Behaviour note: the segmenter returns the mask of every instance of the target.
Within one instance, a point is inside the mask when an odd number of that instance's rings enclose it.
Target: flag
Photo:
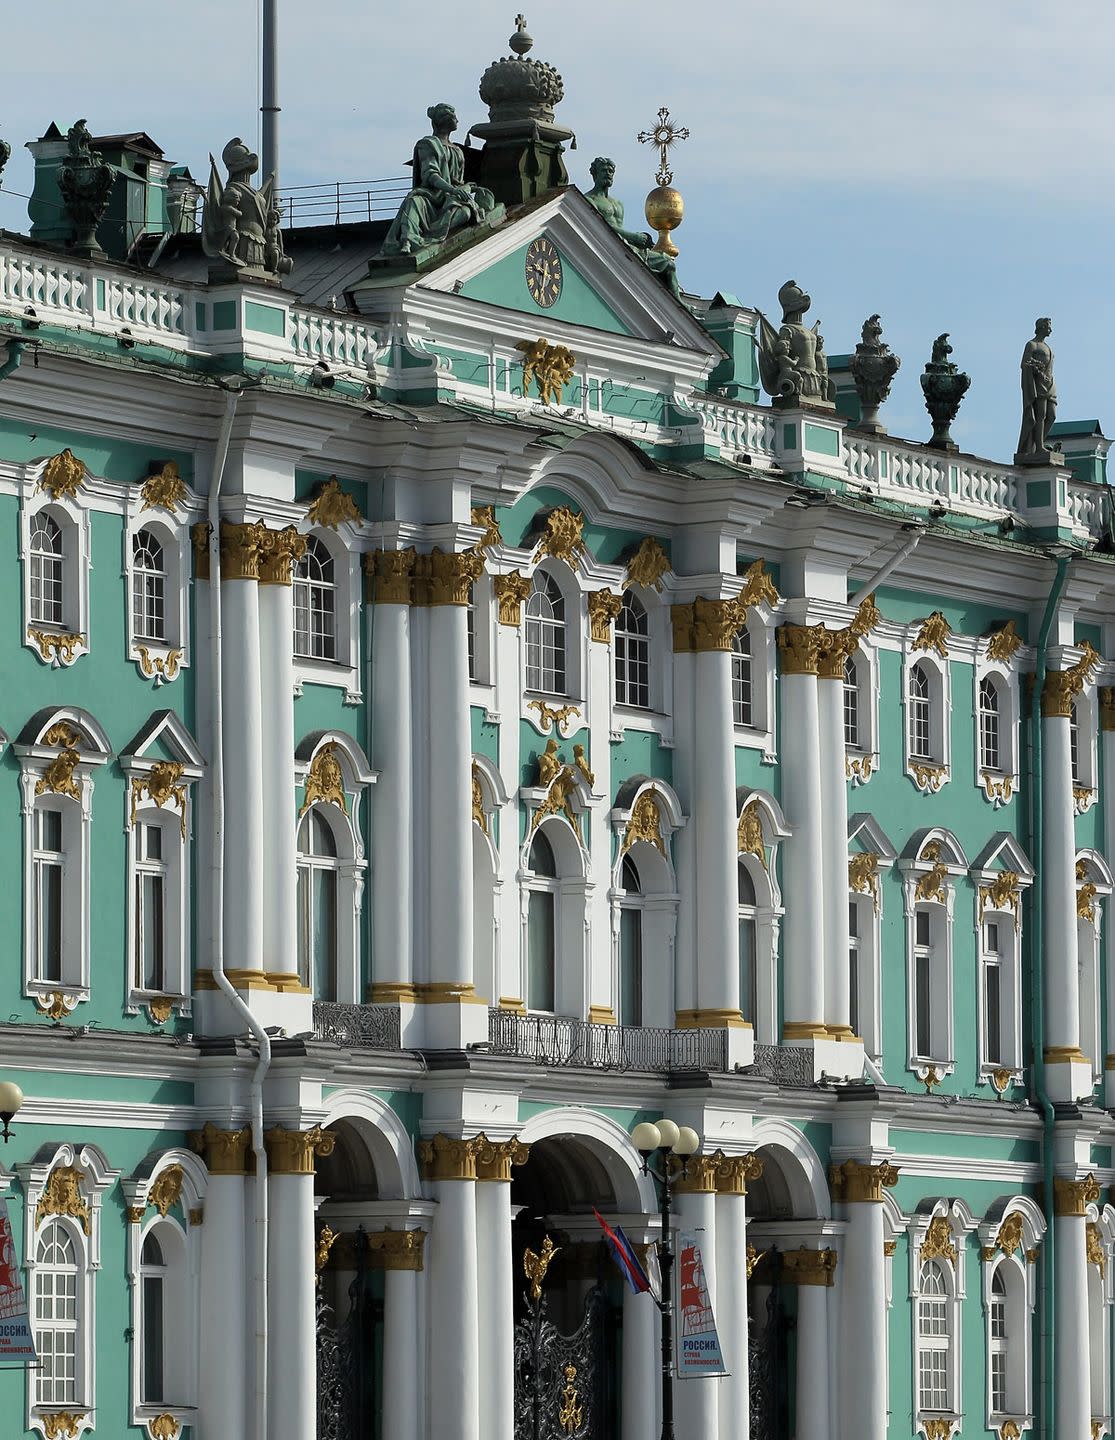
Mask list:
[[[35,1365],[36,1352],[30,1327],[26,1300],[16,1259],[14,1241],[6,1201],[0,1198],[0,1365]]]
[[[625,1234],[618,1226],[613,1229],[594,1207],[593,1212],[602,1229],[612,1255],[633,1293],[639,1294],[651,1291],[651,1282]]]
[[[678,1368],[681,1379],[727,1375],[703,1268],[703,1262],[696,1234],[685,1232],[679,1238],[677,1277],[680,1321],[680,1332],[678,1336]]]

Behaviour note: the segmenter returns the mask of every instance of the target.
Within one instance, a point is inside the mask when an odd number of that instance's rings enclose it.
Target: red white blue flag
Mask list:
[[[638,1259],[630,1242],[620,1227],[611,1227],[594,1207],[593,1212],[602,1229],[612,1255],[616,1263],[631,1289],[636,1294],[645,1293],[651,1290],[651,1282],[643,1266]]]

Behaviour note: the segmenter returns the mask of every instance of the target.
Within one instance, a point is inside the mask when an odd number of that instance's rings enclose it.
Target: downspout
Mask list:
[[[218,435],[208,502],[210,582],[210,642],[213,667],[212,762],[212,914],[213,936],[212,972],[217,986],[258,1043],[258,1060],[250,1083],[251,1141],[255,1159],[254,1276],[256,1321],[254,1374],[255,1382],[254,1428],[257,1440],[268,1440],[267,1392],[268,1302],[267,1246],[268,1223],[267,1160],[263,1136],[263,1084],[271,1063],[271,1041],[266,1031],[225,974],[224,935],[224,846],[225,842],[223,728],[222,625],[219,530],[220,520],[219,499],[241,387],[237,382],[218,382],[225,393],[225,408]]]
[[[906,542],[892,558],[886,562],[864,582],[860,584],[856,591],[849,597],[848,604],[852,603],[858,596],[866,597],[873,593],[916,548],[925,531],[924,527],[918,523],[902,527],[911,532]]]
[[[1049,635],[1066,584],[1071,555],[1056,556],[1056,573],[1046,606],[1038,641],[1030,720],[1031,744],[1031,851],[1037,882],[1033,888],[1031,1034],[1034,1093],[1042,1114],[1043,1206],[1048,1226],[1042,1252],[1041,1298],[1038,1308],[1042,1360],[1039,1434],[1046,1440],[1053,1440],[1055,1412],[1054,1328],[1052,1311],[1055,1285],[1054,1204],[1054,1110],[1046,1089],[1044,1053],[1044,912],[1042,874],[1044,857],[1043,758],[1041,719],[1041,697],[1046,671],[1046,657]]]
[[[21,339],[9,339],[7,347],[7,356],[4,362],[0,367],[0,382],[20,367],[26,342]]]

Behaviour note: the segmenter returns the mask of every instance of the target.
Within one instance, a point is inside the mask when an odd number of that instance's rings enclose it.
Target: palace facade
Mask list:
[[[659,1431],[657,1310],[627,1290],[600,1239],[594,1207],[640,1248],[659,1236],[659,1199],[629,1136],[636,1122],[668,1116],[700,1136],[675,1209],[696,1234],[729,1375],[675,1382],[676,1427],[683,1440],[1089,1439],[1112,1431],[1114,993],[1109,829],[1115,835],[1115,623],[1108,443],[1095,422],[1057,425],[1048,465],[1008,465],[858,427],[862,417],[847,358],[832,357],[837,404],[759,394],[757,312],[726,291],[683,303],[564,174],[522,162],[539,133],[561,166],[561,134],[515,131],[495,108],[484,142],[497,209],[416,254],[382,259],[386,223],[292,228],[279,278],[211,275],[192,221],[197,189],[146,135],[103,137],[91,149],[112,170],[112,197],[92,247],[68,243],[58,187],[68,143],[54,127],[35,144],[36,188],[29,236],[0,236],[0,854],[2,1073],[27,1095],[0,1166],[40,1362],[0,1372],[5,1433],[145,1435],[151,1440],[515,1440],[541,1415],[544,1435],[645,1440]],[[540,1290],[553,1328],[540,1342],[525,1268],[549,1236],[557,1249]]]

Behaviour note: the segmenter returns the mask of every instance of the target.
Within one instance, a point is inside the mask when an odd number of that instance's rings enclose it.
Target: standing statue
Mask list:
[[[811,329],[804,325],[802,318],[811,305],[811,297],[790,279],[779,289],[778,298],[783,310],[782,326],[776,331],[761,311],[758,358],[762,387],[783,406],[795,406],[804,401],[827,407],[834,407],[836,386],[829,376],[823,341],[817,321]]]
[[[81,118],[67,131],[68,153],[62,163],[59,175],[59,184],[64,210],[73,227],[70,245],[75,252],[92,256],[104,254],[97,242],[97,229],[107,209],[115,177],[113,169],[91,145],[92,138],[85,121]]]
[[[629,231],[624,228],[624,207],[622,202],[611,196],[610,190],[615,178],[615,162],[608,157],[596,157],[589,168],[594,183],[591,190],[585,193],[585,198],[650,271],[655,274],[677,299],[681,299],[674,258],[654,248],[654,238],[647,232]]]
[[[426,110],[434,132],[416,142],[413,154],[412,188],[404,199],[384,241],[381,253],[385,256],[409,255],[425,247],[442,243],[454,229],[481,222],[497,208],[491,190],[464,182],[464,150],[449,138],[459,124],[455,110],[450,104],[438,103]]]
[[[946,332],[938,336],[933,343],[931,359],[925,366],[921,381],[926,406],[933,423],[933,433],[927,444],[935,448],[955,452],[960,448],[953,439],[949,428],[957,413],[961,402],[971,383],[969,376],[948,359],[952,349]]]
[[[11,155],[11,148],[9,143],[0,138],[0,175],[1,175]]]
[[[275,278],[291,273],[294,264],[284,253],[281,226],[281,211],[274,193],[274,177],[269,177],[261,189],[255,189],[249,181],[259,168],[258,158],[237,136],[224,147],[222,159],[228,171],[228,180],[222,184],[213,155],[202,228],[202,245],[204,252],[215,264],[210,267],[210,281],[246,278]]]
[[[1015,462],[1021,464],[1050,464],[1052,455],[1049,445],[1049,433],[1056,417],[1056,391],[1053,373],[1053,353],[1047,341],[1052,329],[1049,317],[1041,317],[1036,321],[1034,337],[1026,343],[1021,360],[1022,420]]]
[[[861,416],[856,428],[874,434],[886,434],[886,428],[879,420],[879,408],[888,396],[892,382],[901,362],[882,339],[882,330],[879,314],[874,314],[864,322],[861,339],[850,361],[850,369],[861,408]]]

